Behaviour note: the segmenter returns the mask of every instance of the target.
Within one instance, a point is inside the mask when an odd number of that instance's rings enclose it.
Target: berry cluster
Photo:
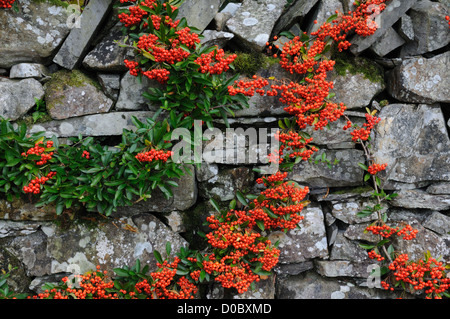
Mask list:
[[[368,172],[372,175],[374,175],[381,171],[385,170],[387,166],[387,164],[374,164],[368,167]]]
[[[26,158],[31,154],[40,156],[40,159],[36,161],[36,164],[40,166],[45,165],[52,157],[54,153],[52,152],[45,153],[47,148],[48,149],[53,147],[53,142],[51,141],[47,141],[46,146],[46,148],[43,146],[43,142],[37,142],[34,147],[29,149],[26,153],[22,153],[21,155]]]
[[[378,261],[383,261],[385,258],[374,250],[372,250],[368,252],[368,257],[371,259],[376,259]]]
[[[445,18],[448,22],[449,27],[450,29],[450,16],[445,16]]]
[[[56,172],[49,172],[47,175],[39,178],[36,178],[30,181],[30,183],[26,186],[23,187],[23,191],[26,193],[40,194],[41,185],[45,184],[47,181],[56,175]]]
[[[352,141],[356,142],[359,140],[366,141],[369,137],[371,133],[371,131],[376,124],[378,124],[381,119],[374,116],[370,114],[366,113],[365,115],[366,119],[366,123],[363,124],[364,127],[357,129],[350,133],[352,136]]]
[[[12,6],[15,1],[16,0],[0,0],[0,8],[12,8]]]
[[[225,53],[223,49],[217,49],[207,54],[203,54],[194,61],[201,67],[199,69],[201,73],[220,74],[229,70],[229,65],[235,60],[237,56],[236,54],[232,54],[225,58]]]
[[[276,155],[272,153],[272,160],[277,156],[280,164],[284,160],[284,156],[287,151],[289,158],[296,158],[298,157],[305,161],[309,159],[314,152],[318,151],[317,147],[307,145],[312,142],[314,138],[306,138],[299,133],[294,131],[289,131],[287,132],[277,132],[275,138],[280,142],[280,146],[278,151]]]
[[[88,159],[90,158],[90,153],[88,151],[84,150],[81,157]]]
[[[158,160],[165,162],[173,155],[173,151],[168,151],[152,149],[151,150],[146,152],[140,153],[135,156],[138,161],[143,162],[150,162]]]
[[[420,260],[417,262],[410,262],[408,254],[401,254],[389,265],[389,269],[394,272],[395,282],[399,282],[403,283],[403,287],[410,287],[410,292],[413,293],[422,291],[425,292],[427,299],[435,298],[436,299],[442,299],[442,294],[446,292],[450,287],[450,279],[446,274],[445,269],[446,269],[442,262],[438,262],[435,258],[428,257],[424,260]],[[385,290],[395,290],[387,281],[383,281],[382,284]]]
[[[366,227],[366,231],[369,231],[376,235],[380,235],[384,238],[388,238],[392,236],[393,234],[397,234],[399,236],[403,236],[402,238],[405,240],[411,240],[415,238],[418,232],[419,231],[414,229],[409,225],[405,225],[401,230],[399,226],[398,226],[394,228],[387,225],[388,224],[385,224],[381,225],[373,225]]]

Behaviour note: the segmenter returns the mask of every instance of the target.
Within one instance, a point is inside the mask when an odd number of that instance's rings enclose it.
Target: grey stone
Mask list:
[[[14,222],[2,220],[0,220],[0,238],[16,236],[23,236],[28,235],[35,232],[40,228],[40,224],[33,222],[32,223],[26,222]]]
[[[199,182],[199,195],[205,198],[213,198],[218,201],[229,201],[235,198],[236,193],[238,190],[243,191],[250,188],[251,185],[254,181],[254,173],[248,167],[239,167],[235,168],[231,168],[222,170],[215,176],[204,182]]]
[[[101,85],[103,90],[107,96],[115,101],[117,100],[119,94],[120,86],[120,75],[118,74],[98,74],[97,77],[100,85]]]
[[[403,46],[400,55],[403,57],[408,56],[412,56],[434,51],[444,47],[450,42],[450,34],[448,31],[448,23],[441,23],[445,20],[445,16],[449,14],[449,8],[443,4],[426,0],[423,0],[416,3],[410,10],[409,15],[411,17],[414,34],[414,41],[408,43]]]
[[[442,102],[446,103],[450,102],[450,81],[447,72],[450,66],[450,52],[446,52],[428,59],[421,57],[405,59],[401,65],[390,71],[387,77],[387,86],[389,94],[398,100],[413,103],[424,103],[431,104],[437,102]]]
[[[450,193],[450,182],[438,182],[440,183],[435,183],[427,187],[426,191],[431,194],[440,195],[449,195]]]
[[[413,41],[415,36],[413,22],[410,16],[406,15],[405,15],[401,17],[400,22],[399,33],[405,40],[409,41]]]
[[[317,21],[317,23],[312,23],[307,29],[308,34],[309,34],[318,30],[319,26],[326,22],[326,21],[330,16],[334,15],[336,10],[343,13],[343,7],[342,3],[338,0],[323,0],[318,3],[317,9],[311,19],[313,21]]]
[[[80,28],[73,28],[56,55],[53,59],[54,62],[63,67],[71,70],[77,67],[81,63],[88,48],[92,40],[111,7],[112,3],[112,0],[100,0],[94,1],[88,3],[80,17]]]
[[[9,76],[11,79],[18,78],[34,78],[38,79],[38,80],[48,76],[49,72],[45,66],[41,64],[37,63],[21,63],[14,65],[11,67]]]
[[[364,163],[364,157],[362,151],[354,149],[344,150],[321,150],[317,153],[313,155],[313,160],[317,157],[320,159],[324,151],[328,160],[333,164],[336,158],[339,162],[333,165],[329,168],[326,163],[322,163],[319,159],[319,163],[307,162],[302,161],[294,167],[292,172],[288,174],[288,178],[311,187],[335,187],[358,186],[363,184],[363,175],[364,171],[359,167],[357,163]]]
[[[391,205],[410,209],[414,209],[418,208],[422,209],[441,210],[446,210],[450,208],[450,195],[433,195],[429,194],[422,190],[418,189],[412,189],[410,190],[401,190],[398,192],[398,196],[393,199],[390,203]]]
[[[0,200],[0,220],[7,220],[20,222],[23,221],[43,221],[54,220],[56,217],[56,210],[54,205],[47,205],[43,207],[38,208],[33,204],[19,198],[20,199],[15,198],[10,202],[3,199]]]
[[[380,174],[384,189],[412,188],[428,186],[431,182],[450,181],[450,142],[441,108],[437,105],[390,104],[384,107],[378,116],[381,120],[375,127],[373,131],[373,139],[374,159],[376,163],[387,163],[387,169]]]
[[[220,48],[222,48],[235,36],[231,33],[222,31],[208,30],[206,30],[202,33],[203,37],[201,40],[201,44],[206,47],[211,47],[217,45],[219,49]]]
[[[328,246],[324,221],[324,215],[320,206],[311,204],[303,208],[300,215],[305,216],[303,220],[299,222],[299,228],[297,228],[290,230],[286,233],[282,231],[275,231],[269,234],[268,238],[273,243],[279,241],[278,247],[280,250],[279,264],[286,264],[306,262],[315,258],[326,258],[328,255]]]
[[[362,52],[369,48],[372,44],[385,34],[387,30],[395,24],[418,0],[408,0],[406,1],[394,0],[386,4],[386,9],[373,19],[377,24],[378,28],[373,35],[366,37],[361,37],[357,35],[353,36],[350,40],[351,43],[350,50],[353,54],[358,55]]]
[[[48,2],[39,3],[29,0],[24,0],[19,3],[19,13],[12,10],[0,10],[0,41],[2,44],[0,48],[0,67],[9,68],[15,64],[23,62],[31,62],[44,63],[51,58],[55,51],[60,45],[70,30],[66,22],[68,18],[69,14],[64,7],[51,4]]]
[[[448,235],[450,231],[450,217],[438,212],[432,212],[432,213],[425,221],[422,225],[426,228],[435,232],[438,234],[443,235]]]
[[[188,23],[188,25],[196,28],[202,31],[205,29],[214,18],[219,11],[220,4],[220,0],[190,0],[182,3],[179,8],[179,12],[177,18],[178,19],[185,17]]]
[[[109,98],[98,88],[98,84],[79,71],[75,71],[62,70],[52,75],[52,79],[45,84],[45,96],[47,111],[52,118],[58,120],[85,115],[101,113],[108,113],[112,106],[113,101]]]
[[[117,102],[114,109],[119,110],[127,111],[131,110],[133,111],[140,110],[148,110],[155,111],[159,109],[159,106],[151,104],[148,100],[143,97],[142,94],[147,91],[148,87],[153,86],[160,86],[155,80],[151,80],[144,76],[139,81],[139,78],[134,76],[127,72],[122,78],[120,82],[120,91]]]
[[[35,99],[41,100],[44,96],[44,89],[40,82],[32,78],[20,80],[11,80],[4,78],[0,78],[0,101],[0,116],[6,119],[9,119],[13,121],[24,115],[36,104]]]
[[[365,76],[362,72],[353,74],[347,70],[345,75],[340,75],[333,71],[328,76],[328,80],[335,82],[332,92],[336,95],[330,100],[336,103],[343,103],[349,109],[363,108],[369,105],[375,96],[382,92],[385,88],[385,85],[383,81],[373,81]]]
[[[375,201],[365,199],[353,200],[349,199],[349,200],[342,202],[331,202],[332,206],[331,212],[334,217],[348,224],[351,224],[365,222],[372,220],[376,220],[377,216],[376,212],[369,216],[362,218],[356,216],[357,213],[362,211],[366,206],[375,206]],[[382,213],[386,212],[388,207],[385,205],[381,205],[383,206]]]
[[[87,69],[104,72],[124,72],[128,70],[124,63],[124,59],[133,60],[133,49],[119,46],[117,42],[122,43],[124,40],[121,30],[121,25],[116,25],[109,32],[84,58],[82,63]]]
[[[56,120],[33,125],[29,130],[30,133],[41,132],[46,132],[46,136],[66,137],[77,136],[80,134],[83,136],[111,136],[122,135],[124,129],[133,130],[135,127],[132,121],[132,116],[136,116],[138,119],[142,120],[148,117],[152,117],[155,113],[151,112],[112,112],[112,113],[88,115],[64,120]]]
[[[396,298],[391,295],[387,295],[381,291],[376,289],[370,289],[357,286],[351,282],[342,280],[343,279],[336,280],[323,277],[312,271],[310,271],[294,276],[290,276],[278,280],[277,291],[277,298],[282,299],[369,299]]]
[[[314,6],[318,0],[299,0],[294,2],[294,4],[284,11],[274,26],[273,30],[273,34],[277,34],[290,28],[294,24],[306,16]]]
[[[401,46],[407,42],[392,28],[387,29],[385,34],[380,37],[370,48],[372,51],[380,57],[382,57],[386,55]]]
[[[173,232],[153,215],[145,214],[123,219],[105,222],[95,228],[90,228],[84,225],[75,225],[69,229],[63,230],[53,223],[43,224],[40,231],[27,236],[16,237],[9,242],[9,250],[25,265],[28,275],[35,276],[42,276],[60,273],[82,274],[88,271],[95,270],[96,265],[100,265],[104,269],[110,271],[115,268],[134,264],[138,258],[143,266],[148,264],[151,269],[156,270],[156,260],[153,254],[155,250],[160,252],[163,258],[167,257],[165,246],[170,241],[173,251],[177,251],[182,247],[186,247],[187,243],[183,238]]]
[[[358,262],[353,262],[346,260],[317,260],[315,263],[317,272],[323,276],[328,277],[354,277],[367,278],[370,273],[369,268],[371,262],[362,263]]]
[[[359,246],[358,242],[349,240],[344,234],[344,231],[338,231],[335,242],[331,248],[330,256],[330,260],[333,261],[345,260],[354,263],[354,264],[359,263],[367,264],[370,260],[367,253],[365,249],[364,249]],[[365,274],[368,275],[368,273]]]
[[[233,33],[235,36],[236,43],[248,50],[261,51],[265,48],[267,40],[268,41],[275,23],[282,13],[284,3],[274,0],[266,0],[261,2],[250,0],[244,0],[241,6],[233,17],[227,21],[226,25],[229,31]]]

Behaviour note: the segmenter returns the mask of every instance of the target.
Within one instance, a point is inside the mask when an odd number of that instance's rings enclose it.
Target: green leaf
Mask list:
[[[212,198],[211,197],[209,201],[215,210],[220,213],[221,211],[219,206],[216,201]]]
[[[264,223],[264,222],[260,220],[256,220],[256,224],[258,227],[259,228],[263,231],[265,230]]]
[[[248,201],[246,197],[239,191],[237,191],[236,194],[236,196],[239,201],[242,205],[246,206],[248,205]]]
[[[364,244],[360,243],[359,246],[363,248],[364,249],[365,249],[369,250],[375,248],[375,245]]]
[[[161,254],[156,250],[154,250],[154,255],[158,263],[163,263],[163,260]]]
[[[171,244],[170,242],[166,242],[166,250],[167,256],[169,256],[171,252]]]

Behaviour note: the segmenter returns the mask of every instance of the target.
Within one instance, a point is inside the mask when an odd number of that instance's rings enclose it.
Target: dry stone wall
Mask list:
[[[404,1],[392,0],[379,18],[380,28],[371,38],[353,38],[350,53],[339,57],[335,73],[330,74],[335,84],[336,101],[347,104],[349,117],[356,123],[364,121],[365,108],[376,109],[381,119],[372,136],[376,162],[389,164],[383,178],[385,188],[400,195],[383,208],[392,221],[403,220],[420,230],[418,237],[403,247],[411,256],[419,258],[428,250],[449,263],[450,257],[450,107],[449,52],[450,32],[444,17],[450,13],[448,1],[412,0]],[[61,138],[79,135],[110,139],[121,135],[122,130],[132,128],[131,116],[150,117],[158,109],[140,96],[152,82],[140,83],[127,73],[122,61],[133,52],[116,44],[122,37],[116,11],[109,0],[90,1],[81,15],[80,28],[70,28],[67,22],[70,14],[66,8],[49,1],[17,0],[19,12],[0,9],[0,116],[19,122],[26,118],[38,99],[46,102],[48,117],[30,127],[29,132],[43,131]],[[134,206],[121,208],[110,219],[98,220],[94,226],[87,223],[73,223],[68,228],[58,224],[54,207],[36,208],[25,199],[9,202],[0,198],[0,269],[12,264],[20,268],[12,277],[12,286],[20,290],[38,292],[43,283],[56,281],[69,273],[87,271],[100,264],[109,269],[135,264],[136,259],[154,266],[154,249],[164,252],[165,241],[171,241],[174,252],[183,246],[199,244],[195,237],[207,215],[214,211],[207,200],[212,197],[225,207],[237,191],[257,192],[255,164],[247,159],[242,162],[227,157],[192,168],[194,174],[183,176],[169,201],[159,194]],[[290,179],[310,188],[310,205],[305,207],[299,229],[268,234],[271,240],[280,242],[281,258],[274,274],[257,285],[257,289],[241,295],[232,295],[215,285],[210,286],[205,297],[306,299],[311,298],[394,298],[382,290],[367,287],[372,262],[358,243],[368,239],[363,231],[373,218],[357,218],[355,214],[372,201],[358,162],[364,162],[363,153],[342,129],[345,123],[339,120],[326,131],[310,132],[332,166],[323,161],[299,163],[290,174]],[[219,45],[230,51],[263,52],[266,42],[274,35],[287,30],[297,33],[314,30],[314,20],[323,21],[336,10],[350,10],[354,1],[338,0],[295,1],[287,8],[285,1],[261,0],[224,1],[186,0],[180,11],[190,24],[203,31],[205,43]],[[251,98],[250,108],[238,112],[230,122],[233,128],[274,128],[284,112],[278,99],[255,96]],[[265,76],[284,76],[280,68],[273,64],[256,71]],[[246,145],[234,147],[236,153],[246,153]],[[218,119],[216,127],[224,127]]]

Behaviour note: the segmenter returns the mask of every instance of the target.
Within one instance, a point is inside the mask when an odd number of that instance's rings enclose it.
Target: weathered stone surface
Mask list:
[[[132,116],[136,116],[138,119],[142,120],[148,117],[152,117],[155,113],[151,112],[112,112],[114,113],[99,114],[83,116],[64,120],[57,120],[33,125],[29,130],[30,133],[41,132],[41,131],[46,132],[46,136],[68,137],[81,135],[84,136],[109,136],[122,135],[124,129],[132,130],[135,126],[132,122]]]
[[[16,236],[23,236],[28,235],[35,232],[40,228],[40,224],[33,222],[32,223],[19,221],[20,222],[14,222],[2,220],[0,220],[0,238]]]
[[[362,185],[363,181],[363,172],[357,163],[363,163],[364,159],[363,152],[355,149],[344,150],[329,150],[325,151],[327,160],[328,158],[332,165],[335,159],[339,161],[337,164],[333,165],[329,168],[326,163],[321,163],[301,162],[295,166],[292,172],[288,174],[288,178],[303,184],[313,187],[336,187],[355,186]],[[325,150],[321,150],[317,154],[313,155],[313,158],[317,157],[321,158],[322,154]]]
[[[278,247],[281,251],[279,259],[280,264],[300,263],[317,258],[324,258],[328,256],[328,247],[325,227],[324,222],[324,215],[320,206],[316,205],[307,205],[300,214],[305,217],[299,224],[300,228],[290,230],[286,233],[279,231],[269,233],[269,238],[273,244],[279,240],[279,245]]]
[[[405,40],[410,41],[414,40],[415,33],[414,32],[414,27],[413,22],[410,16],[406,15],[403,15],[400,20],[399,33]]]
[[[113,0],[100,0],[89,2],[88,4],[84,9],[80,17],[80,28],[73,28],[52,61],[63,67],[71,70],[77,67],[84,57],[84,55],[97,31],[112,5]]]
[[[182,3],[179,8],[179,12],[177,18],[178,19],[185,17],[189,25],[203,31],[214,18],[217,13],[218,13],[220,5],[221,0],[190,0]]]
[[[380,175],[384,181],[384,189],[407,188],[413,188],[426,186],[432,181],[450,181],[450,142],[445,125],[445,121],[440,107],[436,105],[391,104],[384,107],[379,114],[381,120],[374,129],[374,156],[375,162],[388,164],[384,175]]]
[[[437,102],[450,102],[450,80],[446,71],[450,68],[450,51],[445,52],[428,59],[420,57],[403,60],[402,64],[391,71],[387,77],[387,86],[389,94],[398,100],[413,103],[425,103],[429,104]]]
[[[22,62],[35,62],[42,63],[49,59],[70,31],[67,25],[68,12],[62,7],[54,5],[48,2],[39,3],[29,0],[18,1],[19,13],[12,10],[0,10],[0,44],[0,67],[8,68],[15,64]]]
[[[335,241],[331,247],[330,258],[331,261],[344,260],[349,261],[353,263],[362,263],[367,264],[370,260],[365,249],[361,248],[357,242],[352,241],[345,237],[344,231],[338,231]],[[366,272],[364,277],[368,275]]]
[[[153,105],[146,99],[141,95],[151,86],[158,86],[159,84],[155,81],[151,80],[144,76],[141,82],[139,81],[138,77],[136,77],[127,72],[122,78],[120,82],[120,91],[118,99],[114,109],[119,110],[151,110],[155,111],[159,109],[159,106]]]
[[[36,104],[35,99],[41,100],[44,96],[44,90],[42,85],[36,79],[11,80],[4,78],[0,78],[0,116],[6,119],[15,120],[25,114]]]
[[[293,5],[289,7],[286,11],[284,11],[276,23],[273,29],[273,34],[277,34],[290,28],[294,24],[300,20],[307,15],[317,2],[319,0],[299,0],[295,1]]]
[[[52,79],[45,84],[45,96],[47,111],[52,118],[58,120],[85,115],[110,112],[109,111],[112,106],[113,101],[106,96],[99,88],[97,83],[92,80],[81,72],[76,70],[73,71],[63,70],[52,75]]]
[[[343,202],[337,202],[331,201],[332,207],[331,213],[334,217],[348,224],[351,224],[364,222],[377,219],[377,215],[375,212],[371,215],[363,218],[357,217],[356,214],[361,211],[367,206],[373,207],[375,205],[375,201],[364,199],[350,199]],[[386,212],[387,206],[384,205],[382,212]]]
[[[441,183],[436,183],[429,186],[426,190],[428,193],[432,194],[441,195],[446,194],[450,194],[450,182],[439,182]]]
[[[236,168],[233,168],[221,170],[217,175],[205,181],[199,183],[199,195],[206,198],[213,198],[218,201],[228,201],[234,199],[238,190],[242,191],[250,188],[254,181],[254,174],[251,169],[244,167],[240,167]]]
[[[100,85],[101,85],[103,90],[107,96],[115,101],[117,100],[119,94],[120,86],[120,75],[118,74],[98,74],[97,77]]]
[[[202,33],[203,37],[201,40],[201,44],[206,47],[211,47],[216,45],[220,48],[222,48],[235,36],[231,33],[222,31],[208,30],[206,30]]]
[[[441,235],[448,235],[450,231],[450,217],[445,215],[438,212],[432,212],[431,214],[425,221],[422,225],[426,228],[431,230]]]
[[[369,299],[390,298],[394,298],[396,296],[384,294],[384,292],[377,289],[370,289],[357,286],[353,283],[341,280],[332,280],[323,277],[312,271],[311,271],[295,276],[287,276],[289,277],[279,279],[277,287],[277,298],[282,299]]]
[[[375,16],[371,19],[377,23],[378,27],[374,34],[368,37],[361,37],[357,35],[350,39],[351,44],[350,50],[353,54],[357,55],[367,49],[378,39],[385,34],[387,30],[395,24],[418,0],[399,1],[401,0],[393,0],[387,4],[386,9],[377,16]]]
[[[347,260],[317,260],[315,263],[316,268],[318,273],[326,277],[355,277],[366,278],[370,273],[368,270],[369,263],[352,262]]]
[[[448,24],[441,22],[449,12],[449,8],[443,4],[426,0],[416,2],[409,12],[409,16],[411,17],[414,34],[414,41],[408,43],[403,46],[400,55],[403,57],[408,56],[412,56],[434,51],[444,47],[450,42],[450,34],[448,31]]]
[[[139,259],[142,265],[148,264],[151,269],[156,269],[156,262],[153,252],[156,250],[166,257],[165,244],[170,241],[173,251],[178,251],[180,247],[186,246],[186,241],[181,237],[173,232],[153,215],[144,214],[114,221],[110,220],[93,228],[80,224],[75,224],[69,229],[61,229],[53,223],[43,224],[41,230],[26,236],[16,237],[8,242],[9,251],[17,257],[25,266],[29,276],[41,276],[59,273],[81,274],[94,269],[97,264],[110,271],[114,268],[132,265]]]
[[[233,17],[227,21],[226,25],[229,31],[235,35],[236,43],[245,48],[250,50],[261,51],[265,48],[267,40],[268,41],[275,23],[280,16],[285,4],[275,0],[266,0],[261,2],[250,0],[244,0],[241,6]]]
[[[318,30],[319,26],[326,22],[326,21],[330,16],[334,15],[336,10],[343,13],[343,7],[342,3],[338,0],[323,0],[319,2],[316,10],[312,16],[311,21],[317,21],[317,23],[311,23],[307,30],[306,30],[309,34]]]
[[[20,78],[32,78],[41,79],[48,76],[49,72],[47,68],[43,65],[38,63],[21,63],[14,65],[11,67],[9,76],[11,79]]]
[[[423,209],[440,210],[446,210],[450,208],[450,195],[432,195],[422,190],[418,189],[412,189],[410,190],[402,190],[398,192],[398,196],[393,199],[390,204],[394,206],[412,209],[419,208]]]
[[[104,37],[101,42],[96,45],[84,58],[82,64],[88,69],[105,72],[124,72],[128,70],[124,63],[124,59],[132,59],[133,55],[133,50],[125,47],[121,47],[115,41],[123,42],[124,38],[122,34],[120,25],[115,25],[110,31],[107,36]]]
[[[334,82],[334,87],[332,91],[335,95],[331,100],[336,103],[344,103],[348,109],[354,109],[368,106],[375,96],[384,90],[385,86],[384,82],[382,81],[367,78],[364,73],[361,72],[352,74],[349,70],[346,70],[345,75],[340,75],[335,72],[331,72],[328,77],[329,80]]]
[[[56,216],[56,210],[54,205],[49,205],[39,208],[38,208],[33,204],[19,198],[20,199],[15,199],[11,202],[4,200],[0,200],[0,220],[25,221],[41,221],[54,220]]]
[[[370,48],[374,53],[381,57],[386,55],[406,43],[406,41],[392,28],[387,29],[385,34],[380,37]]]

